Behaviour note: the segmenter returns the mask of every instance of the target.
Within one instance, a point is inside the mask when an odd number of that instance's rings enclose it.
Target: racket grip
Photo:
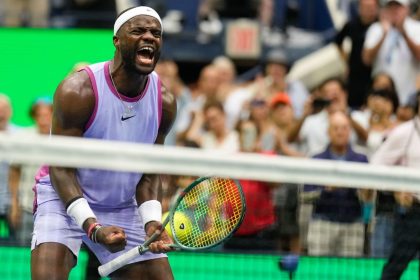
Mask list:
[[[100,275],[100,276],[105,277],[109,275],[111,273],[122,267],[127,264],[133,259],[139,255],[140,255],[139,248],[140,247],[135,247],[123,254],[105,264],[98,267],[98,271]]]

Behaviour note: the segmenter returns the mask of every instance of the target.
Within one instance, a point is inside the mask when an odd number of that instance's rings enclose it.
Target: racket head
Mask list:
[[[244,218],[246,210],[245,198],[239,181],[227,178],[207,177],[202,177],[196,180],[181,193],[168,216],[173,238],[178,247],[185,250],[200,250],[215,247],[233,235],[235,231],[239,228]]]

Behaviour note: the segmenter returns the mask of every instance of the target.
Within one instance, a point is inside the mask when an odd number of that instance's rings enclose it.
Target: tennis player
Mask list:
[[[80,247],[83,241],[95,254],[101,263],[106,263],[144,241],[149,236],[161,228],[161,181],[159,175],[76,168],[50,167],[42,167],[36,178],[35,192],[36,196],[34,217],[35,221],[32,243],[31,268],[32,279],[67,279],[71,269],[76,263]],[[63,80],[55,92],[52,134],[58,135],[153,144],[163,144],[176,116],[176,102],[173,95],[166,91],[154,69],[160,55],[162,40],[162,21],[157,12],[148,7],[140,6],[125,11],[117,17],[114,27],[113,43],[115,47],[113,60],[91,65]],[[165,253],[171,250],[166,244],[172,243],[165,231],[159,239],[150,245],[151,252],[138,257],[130,264],[112,274],[113,279],[174,279]]]

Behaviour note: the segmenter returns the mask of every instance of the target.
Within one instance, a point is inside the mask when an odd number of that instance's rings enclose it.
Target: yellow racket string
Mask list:
[[[174,235],[180,245],[191,248],[201,248],[211,246],[218,243],[231,234],[236,228],[241,220],[244,209],[241,192],[233,179],[210,178],[201,182],[189,191],[178,206],[174,216],[177,221],[172,221],[174,228]]]

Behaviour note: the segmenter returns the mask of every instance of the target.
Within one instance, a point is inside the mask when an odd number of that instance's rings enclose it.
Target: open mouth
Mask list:
[[[137,55],[139,59],[142,64],[151,64],[153,63],[155,51],[153,47],[147,46],[143,46],[145,47],[141,47],[137,52]]]

